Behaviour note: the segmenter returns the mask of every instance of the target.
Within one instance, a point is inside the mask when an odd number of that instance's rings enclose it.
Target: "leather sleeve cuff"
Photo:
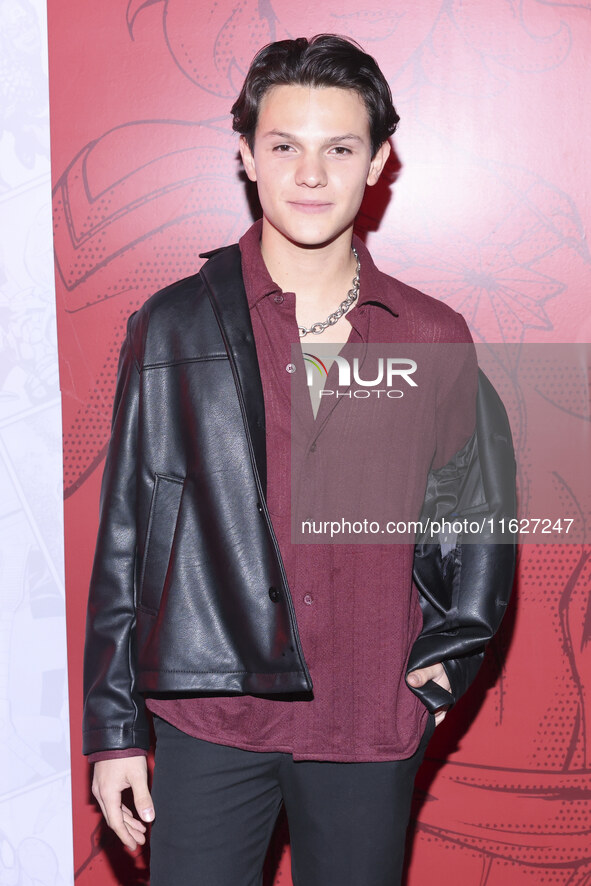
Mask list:
[[[123,727],[106,727],[98,729],[85,731],[83,735],[83,754],[87,755],[94,754],[101,751],[126,750],[130,748],[148,750],[150,746],[150,731],[121,726]]]

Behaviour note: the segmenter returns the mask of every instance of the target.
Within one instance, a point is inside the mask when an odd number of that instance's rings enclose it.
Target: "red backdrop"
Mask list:
[[[590,258],[584,232],[590,206],[585,147],[591,136],[586,94],[591,26],[590,3],[517,0],[495,5],[482,0],[407,0],[359,7],[355,0],[289,3],[284,0],[129,0],[91,4],[54,0],[49,7],[52,154],[59,337],[64,404],[67,586],[76,868],[80,884],[147,883],[144,857],[129,858],[101,827],[89,790],[88,766],[80,754],[81,657],[86,596],[96,526],[98,490],[107,437],[117,358],[126,316],[154,290],[199,268],[198,252],[236,240],[251,220],[228,111],[255,50],[272,39],[328,31],[354,35],[378,60],[391,83],[401,122],[390,180],[365,207],[359,224],[380,267],[443,299],[464,313],[476,339],[492,342],[591,341],[591,321],[586,292]],[[590,707],[584,693],[591,679],[588,606],[591,571],[588,548],[577,546],[523,547],[514,602],[475,685],[438,730],[419,778],[408,886],[420,886],[436,875],[441,885],[591,884],[590,797],[591,788]],[[285,829],[279,829],[268,866],[268,883],[290,884]]]

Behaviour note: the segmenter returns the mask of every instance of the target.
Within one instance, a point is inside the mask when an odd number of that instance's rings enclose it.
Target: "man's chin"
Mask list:
[[[341,238],[346,238],[350,240],[352,236],[354,220],[345,226],[330,230],[319,228],[310,231],[311,225],[283,227],[273,223],[264,216],[263,223],[263,231],[267,225],[272,231],[273,239],[279,238],[299,248],[309,250],[320,250],[329,246]]]

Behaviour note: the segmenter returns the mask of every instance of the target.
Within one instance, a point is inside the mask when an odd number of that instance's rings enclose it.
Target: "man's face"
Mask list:
[[[282,84],[269,90],[262,99],[252,153],[243,136],[240,141],[241,154],[248,177],[257,183],[259,198],[264,213],[264,227],[272,237],[280,236],[299,246],[321,246],[334,241],[340,236],[349,236],[366,187],[376,182],[389,153],[389,143],[384,143],[372,160],[368,113],[362,100],[355,91],[337,88],[317,88]]]

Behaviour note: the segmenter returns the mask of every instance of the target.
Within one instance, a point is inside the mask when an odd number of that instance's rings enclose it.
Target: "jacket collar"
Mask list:
[[[250,315],[242,273],[240,248],[236,244],[208,254],[210,260],[201,268],[200,275],[204,281],[222,336],[232,369],[244,422],[250,437],[252,452],[260,480],[262,495],[266,493],[266,436],[263,391]]]

